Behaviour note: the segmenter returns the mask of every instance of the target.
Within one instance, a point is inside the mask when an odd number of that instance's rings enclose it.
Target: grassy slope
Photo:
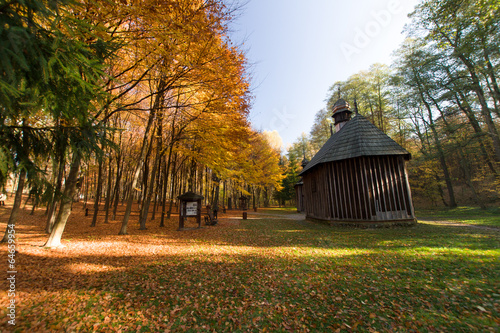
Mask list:
[[[162,229],[150,224],[148,231],[138,231],[134,225],[130,227],[131,236],[116,236],[119,224],[99,224],[94,230],[88,227],[89,219],[74,214],[64,238],[65,248],[53,251],[39,248],[47,236],[42,235],[43,221],[26,216],[19,225],[18,284],[17,331],[98,331],[119,330],[126,331],[223,332],[308,332],[329,331],[391,332],[426,331],[481,332],[498,331],[500,312],[500,239],[499,232],[422,223],[415,227],[377,230],[335,229],[309,222],[280,219],[223,219],[217,226],[193,231],[177,232],[175,219]],[[0,311],[0,329],[12,329],[6,323],[5,306]],[[4,281],[0,293],[2,304],[7,303],[6,286]],[[0,255],[6,258],[6,247],[0,246]]]
[[[452,209],[435,209],[417,210],[415,215],[419,218],[438,221],[450,221],[468,224],[477,225],[491,226],[500,228],[500,208],[490,208],[486,210],[482,210],[476,207],[459,207]]]

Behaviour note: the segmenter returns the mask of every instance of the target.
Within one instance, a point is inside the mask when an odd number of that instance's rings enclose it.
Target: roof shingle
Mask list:
[[[407,158],[411,157],[410,153],[375,126],[363,116],[358,114],[344,125],[341,130],[330,137],[330,138],[306,166],[299,175],[303,175],[318,165],[324,163],[348,159],[363,156],[401,155],[403,155]]]

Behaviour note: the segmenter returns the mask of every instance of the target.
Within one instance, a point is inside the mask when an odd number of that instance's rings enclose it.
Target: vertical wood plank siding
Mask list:
[[[296,199],[297,211],[300,212],[304,212],[304,206],[303,189],[303,185],[297,184],[296,186],[295,184],[296,195]]]
[[[404,162],[400,164],[400,165],[403,171],[402,174],[404,181],[406,191],[404,192],[406,193],[405,197],[408,204],[409,210],[412,218],[415,216],[414,211],[413,204],[409,182],[407,174],[406,164]]]
[[[310,172],[303,175],[303,185],[298,192],[302,195],[307,216],[315,219],[346,221],[385,221],[414,219],[414,214],[410,190],[404,160],[401,156],[367,156],[357,158],[331,162],[318,165]]]

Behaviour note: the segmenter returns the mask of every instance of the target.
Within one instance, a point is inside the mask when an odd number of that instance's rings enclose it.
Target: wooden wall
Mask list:
[[[296,200],[297,211],[300,212],[305,212],[304,196],[303,191],[303,186],[302,184],[298,184],[296,186],[295,184]]]
[[[410,190],[408,182],[404,160],[402,156],[376,156],[374,157],[363,157],[321,164],[303,176],[303,190],[307,216],[312,218],[343,221],[389,221],[414,219],[414,214]]]

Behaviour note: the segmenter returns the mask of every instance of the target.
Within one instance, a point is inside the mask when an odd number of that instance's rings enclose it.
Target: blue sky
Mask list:
[[[250,116],[253,127],[259,130],[278,131],[284,143],[284,148],[296,140],[302,132],[309,133],[316,113],[325,106],[329,88],[334,82],[345,79],[377,62],[391,64],[391,53],[396,50],[404,39],[402,32],[405,23],[409,22],[407,15],[420,0],[355,0],[349,1],[327,0],[250,0],[237,18],[231,25],[233,42],[242,44],[251,66],[254,101]]]

